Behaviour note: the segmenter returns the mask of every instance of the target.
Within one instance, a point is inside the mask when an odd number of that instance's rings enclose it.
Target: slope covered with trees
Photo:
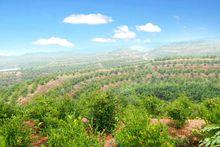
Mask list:
[[[220,103],[220,58],[217,56],[206,56],[204,57],[185,57],[159,58],[152,60],[137,60],[134,62],[121,62],[121,64],[117,65],[110,61],[102,62],[102,66],[76,68],[69,66],[64,70],[40,71],[38,68],[39,75],[21,79],[15,84],[12,82],[6,86],[2,85],[0,89],[0,146],[26,146],[31,145],[35,146],[39,145],[60,146],[108,146],[112,145],[127,146],[178,146],[219,145]],[[4,72],[4,76],[12,77],[19,72]],[[31,75],[32,69],[24,69],[22,74]],[[0,79],[4,81],[4,77]]]

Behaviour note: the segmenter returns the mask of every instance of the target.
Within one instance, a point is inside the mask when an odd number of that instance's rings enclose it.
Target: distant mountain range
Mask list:
[[[10,68],[31,67],[35,66],[56,65],[60,65],[58,64],[67,65],[78,64],[93,63],[110,61],[115,62],[124,60],[127,61],[131,61],[146,60],[159,57],[176,56],[193,56],[216,55],[220,55],[220,40],[216,40],[214,41],[204,41],[184,42],[174,43],[168,44],[158,48],[156,48],[150,51],[143,51],[131,49],[119,49],[111,51],[98,53],[99,52],[93,53],[84,53],[68,52],[46,53],[37,53],[25,54],[21,56],[15,56],[17,57],[10,56],[0,57],[0,69]]]
[[[214,41],[204,41],[186,42],[172,43],[155,49],[150,52],[149,51],[149,56],[152,57],[156,57],[173,56],[194,56],[215,55],[220,55],[220,40],[216,40]]]

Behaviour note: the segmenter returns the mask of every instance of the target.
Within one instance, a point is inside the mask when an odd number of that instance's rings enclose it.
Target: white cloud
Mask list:
[[[136,33],[129,30],[128,26],[124,25],[123,26],[119,26],[115,31],[115,33],[113,37],[113,38],[118,39],[126,39],[124,40],[136,38]]]
[[[146,23],[148,24],[137,26],[136,25],[136,29],[139,31],[148,32],[161,32],[161,28],[159,26],[152,23]]]
[[[115,40],[111,38],[95,38],[91,40],[94,42],[100,43],[104,43],[115,42]]]
[[[10,54],[2,52],[0,52],[0,57],[3,57],[10,56]]]
[[[33,43],[33,44],[38,45],[43,45],[41,46],[50,45],[56,45],[64,47],[71,47],[71,48],[75,46],[73,43],[65,39],[56,37],[50,37],[52,38],[44,39],[40,39],[34,42]]]
[[[114,20],[110,17],[106,16],[99,13],[97,14],[79,14],[71,15],[67,17],[63,20],[64,23],[77,24],[86,24],[91,25],[106,24],[111,22]]]

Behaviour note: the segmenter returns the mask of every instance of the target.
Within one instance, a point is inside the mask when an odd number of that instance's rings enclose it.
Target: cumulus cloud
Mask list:
[[[77,14],[71,15],[67,17],[63,20],[64,23],[77,24],[86,24],[91,25],[106,24],[111,22],[114,20],[110,17],[106,16],[99,13],[97,14]]]
[[[161,32],[161,28],[159,26],[152,23],[146,23],[148,24],[137,26],[136,25],[136,29],[139,31],[146,32]]]
[[[115,42],[115,40],[111,38],[93,38],[92,41],[95,42],[100,43],[104,43]]]
[[[113,38],[118,39],[125,39],[126,40],[136,38],[136,33],[129,30],[128,26],[124,25],[122,26],[120,26],[114,31],[115,33],[113,37]]]
[[[47,45],[56,45],[64,47],[71,47],[71,48],[75,46],[74,44],[66,39],[56,37],[52,37],[50,38],[44,39],[40,39],[34,42],[33,43],[33,44],[38,45],[46,46]]]

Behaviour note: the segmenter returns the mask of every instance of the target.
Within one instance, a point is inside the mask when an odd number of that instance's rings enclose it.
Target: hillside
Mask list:
[[[220,55],[220,41],[216,41],[212,40],[213,41],[197,41],[173,43],[166,45],[163,46],[159,48],[157,48],[150,52],[149,55],[151,57],[157,57],[174,56],[201,56],[208,55]]]
[[[220,57],[207,56],[203,57],[182,57],[162,58],[146,61],[142,60],[129,63],[116,65],[104,63],[103,66],[77,69],[74,66],[67,70],[44,70],[42,71],[38,69],[1,72],[1,80],[6,80],[6,84],[12,83],[0,89],[0,114],[5,114],[0,116],[0,139],[5,142],[10,146],[31,145],[31,146],[48,145],[60,146],[64,145],[83,146],[108,146],[133,144],[135,146],[145,145],[150,146],[165,144],[168,146],[198,146],[199,142],[210,136],[209,132],[204,132],[203,127],[211,125],[218,126],[219,122],[220,90]],[[15,75],[18,77],[17,85],[12,82]],[[123,50],[117,54],[126,54]],[[31,75],[32,79],[24,75]]]
[[[106,1],[100,0],[0,0],[0,143],[0,147],[220,147],[220,16],[220,0],[112,0]]]

